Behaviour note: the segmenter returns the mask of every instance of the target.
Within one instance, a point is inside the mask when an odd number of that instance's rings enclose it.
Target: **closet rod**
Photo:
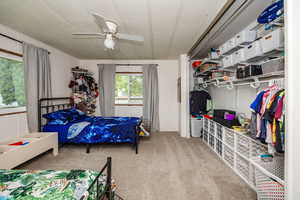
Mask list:
[[[14,41],[22,44],[24,42],[22,41],[17,39],[2,33],[0,33],[0,36],[7,38]],[[9,53],[22,57],[22,54],[21,54],[7,50],[3,50],[2,48],[3,52],[6,51],[8,51],[5,53]],[[50,54],[49,50],[48,53],[49,54]]]

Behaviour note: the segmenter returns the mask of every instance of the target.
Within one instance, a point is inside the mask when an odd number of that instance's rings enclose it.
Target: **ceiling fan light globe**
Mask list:
[[[112,39],[107,39],[109,38],[105,39],[104,44],[106,48],[110,49],[114,49],[115,43]]]

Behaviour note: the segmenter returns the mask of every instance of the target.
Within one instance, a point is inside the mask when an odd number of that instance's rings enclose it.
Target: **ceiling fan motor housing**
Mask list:
[[[117,33],[117,29],[118,25],[115,23],[111,21],[107,21],[105,22],[108,28],[109,28],[109,32],[114,34]]]

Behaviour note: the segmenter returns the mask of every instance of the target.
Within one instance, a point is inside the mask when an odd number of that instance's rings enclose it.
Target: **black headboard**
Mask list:
[[[42,129],[42,127],[46,121],[45,119],[44,121],[42,115],[46,114],[60,110],[65,110],[63,109],[71,108],[72,106],[70,99],[70,97],[58,97],[54,98],[44,98],[39,100],[38,103],[38,121],[39,131],[43,130]]]

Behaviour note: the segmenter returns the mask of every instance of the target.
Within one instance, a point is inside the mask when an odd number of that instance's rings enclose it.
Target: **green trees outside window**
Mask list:
[[[24,71],[23,62],[15,60],[0,57],[0,108],[17,107],[25,106],[25,100],[24,79]]]
[[[125,74],[116,74],[115,91],[115,104],[143,104],[143,78],[142,74],[129,74],[123,73]]]

